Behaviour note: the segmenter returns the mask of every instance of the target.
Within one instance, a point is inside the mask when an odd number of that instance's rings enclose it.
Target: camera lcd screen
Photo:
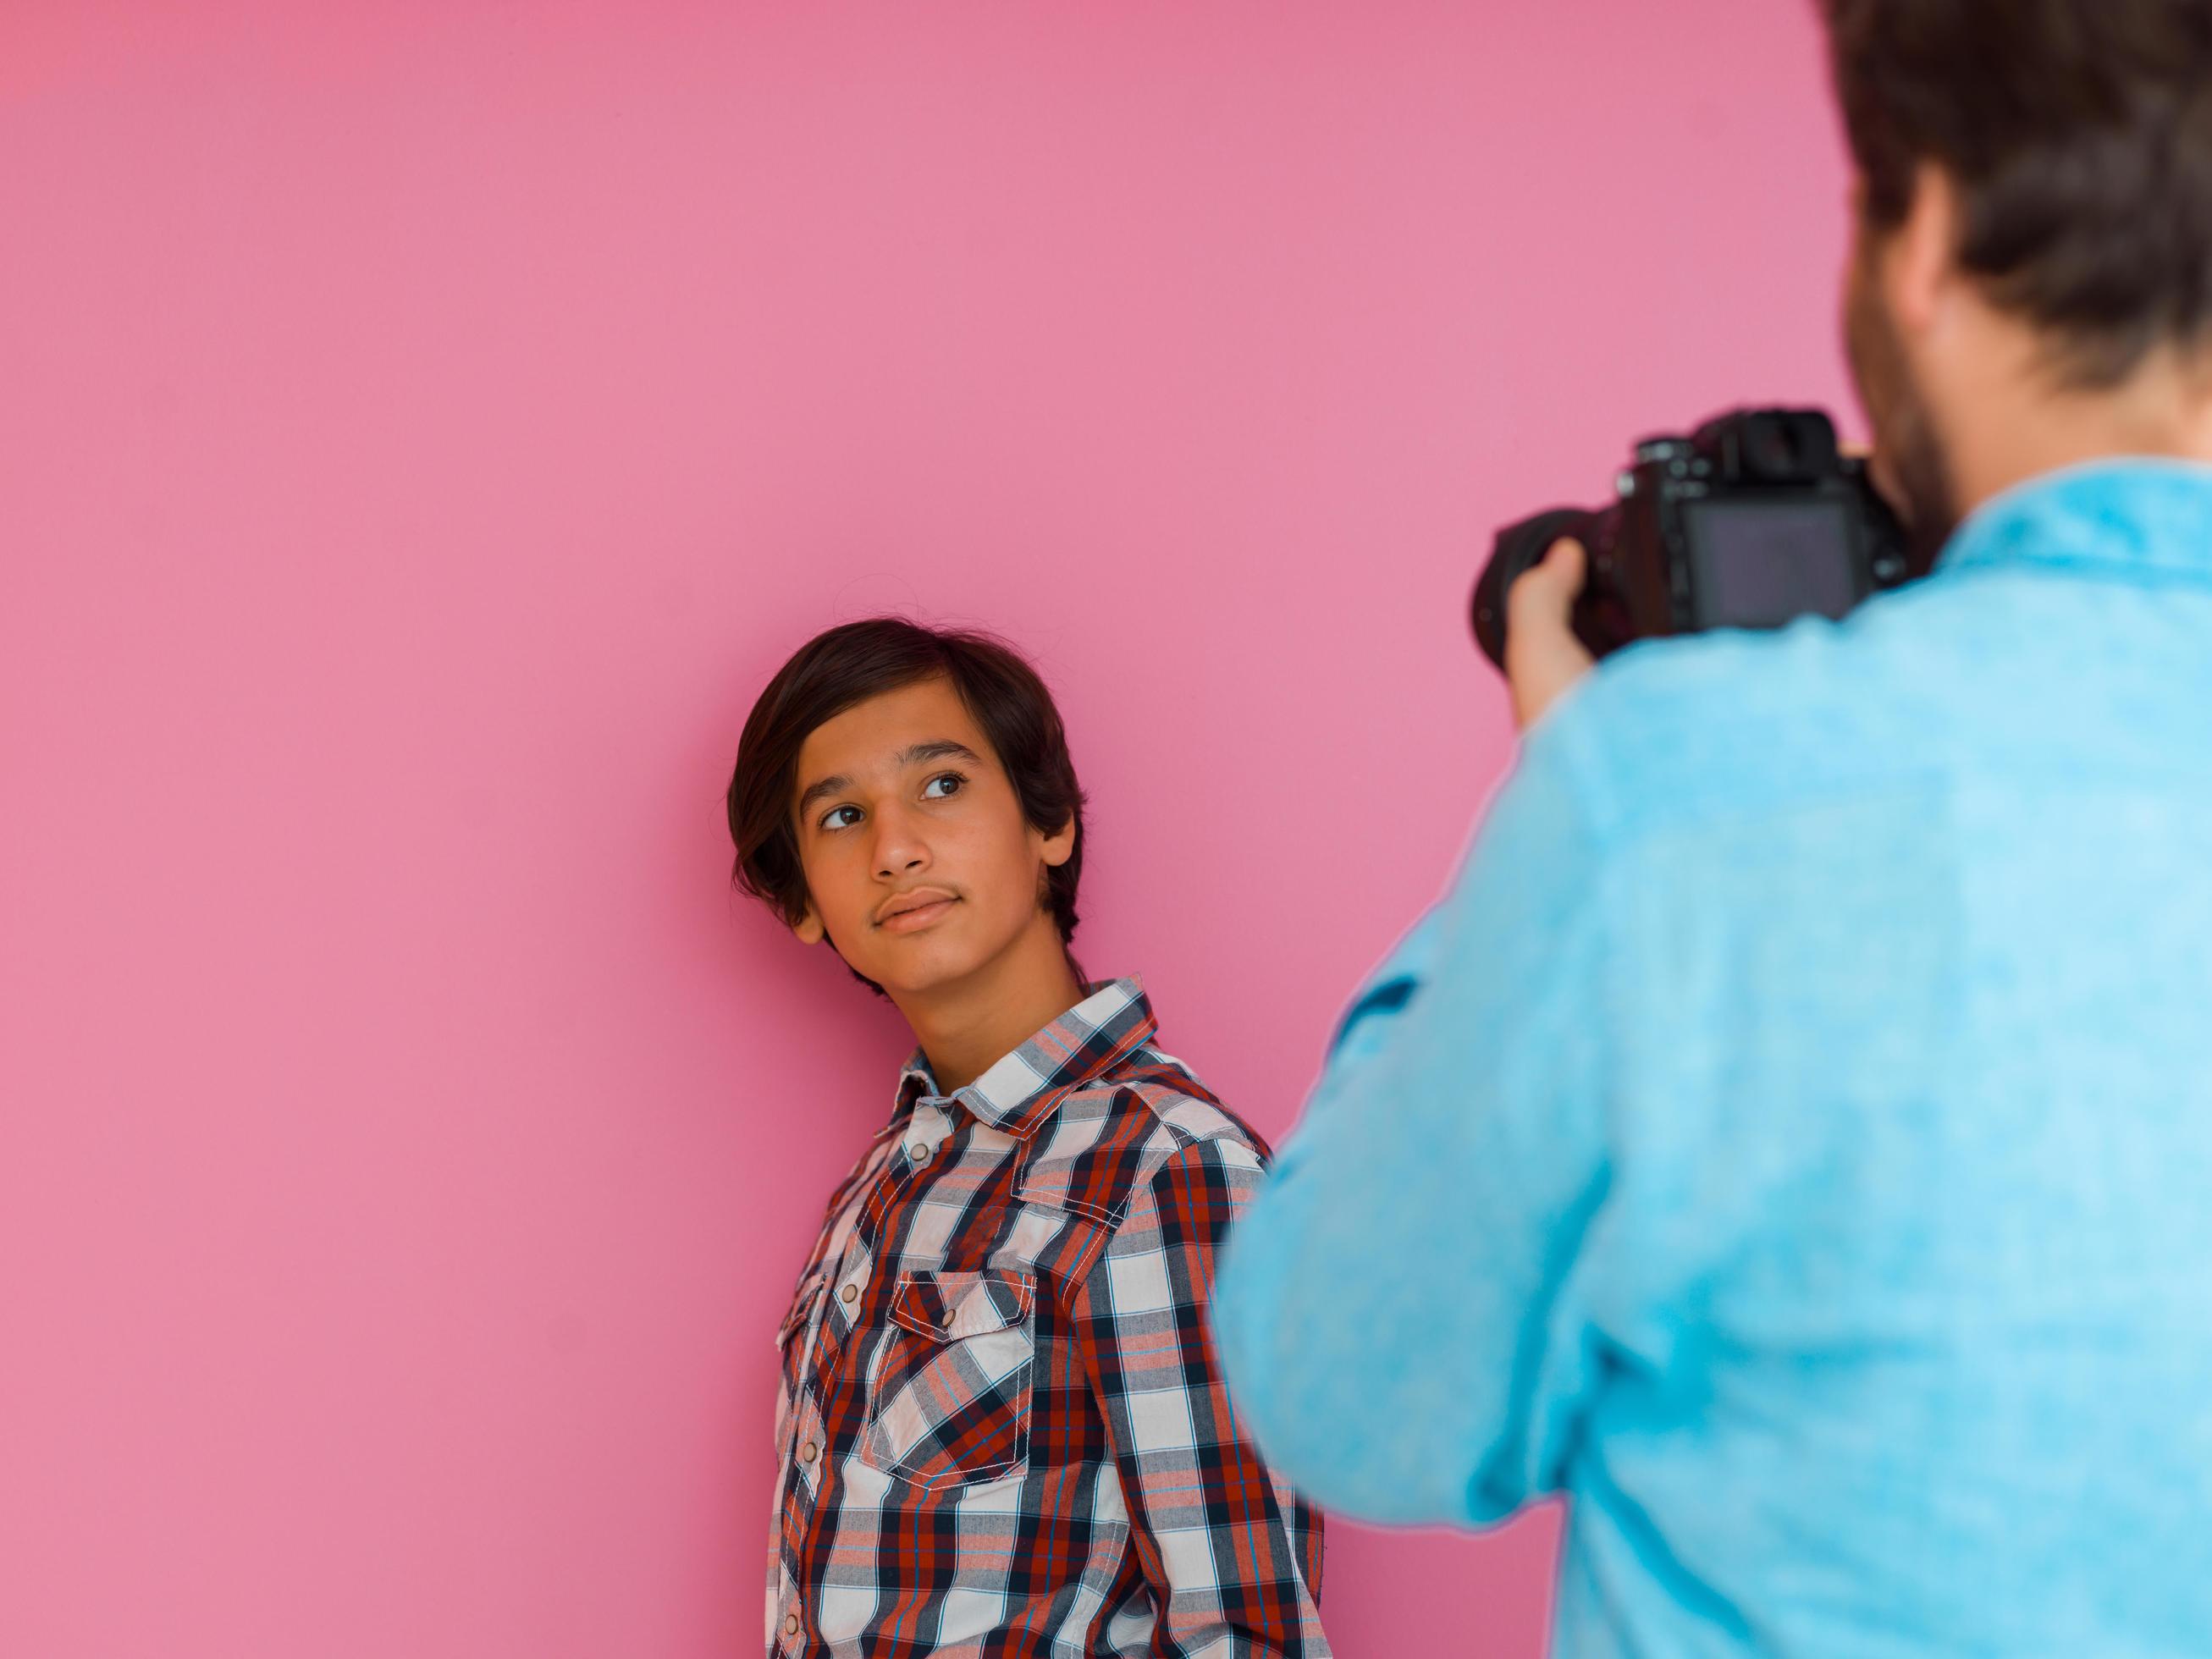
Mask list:
[[[1771,628],[1809,613],[1840,619],[1862,597],[1853,557],[1851,514],[1839,501],[1697,501],[1686,505],[1686,537],[1699,627]]]

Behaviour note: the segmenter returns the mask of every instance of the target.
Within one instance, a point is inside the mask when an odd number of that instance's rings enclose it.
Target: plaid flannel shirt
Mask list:
[[[1206,1334],[1216,1246],[1261,1182],[1266,1146],[1152,1039],[1156,1024],[1135,980],[1089,987],[1085,1000],[964,1088],[941,1097],[919,1051],[902,1073],[895,1114],[834,1194],[778,1337],[781,1369],[775,1428],[779,1475],[768,1588],[767,1652],[775,1659],[1175,1656],[1179,1659],[1327,1656],[1316,1607],[1322,1550],[1320,1516],[1262,1465],[1233,1416]]]

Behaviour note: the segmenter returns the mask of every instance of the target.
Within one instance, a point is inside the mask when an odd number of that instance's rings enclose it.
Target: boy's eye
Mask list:
[[[947,799],[963,789],[968,781],[963,775],[953,771],[934,775],[924,785],[923,798],[930,799]],[[861,815],[861,809],[849,804],[828,809],[818,821],[820,829],[836,830],[846,828],[857,822]]]

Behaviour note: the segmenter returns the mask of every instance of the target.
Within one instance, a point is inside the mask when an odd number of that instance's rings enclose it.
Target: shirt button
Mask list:
[[[908,1149],[911,1159],[917,1164],[926,1164],[932,1155],[932,1150],[927,1143],[918,1142],[910,1146]]]
[[[856,1284],[848,1282],[840,1291],[841,1299],[848,1305],[857,1299],[860,1289]]]
[[[803,1447],[801,1452],[801,1462],[811,1465],[816,1459],[818,1454],[818,1449],[815,1443],[809,1441]]]
[[[795,1635],[799,1632],[800,1621],[796,1613],[787,1615],[783,1623],[783,1628],[786,1635]]]

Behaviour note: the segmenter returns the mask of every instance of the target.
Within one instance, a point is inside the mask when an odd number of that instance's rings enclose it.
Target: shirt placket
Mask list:
[[[850,1226],[836,1277],[830,1281],[804,1339],[806,1346],[799,1364],[787,1462],[781,1472],[778,1595],[769,1613],[769,1636],[776,1651],[794,1656],[804,1651],[806,1643],[803,1589],[799,1577],[820,1494],[823,1468],[830,1455],[823,1396],[850,1340],[871,1275],[872,1259],[863,1220]],[[876,1170],[860,1183],[848,1203],[848,1212],[864,1219],[877,1205],[901,1162],[900,1140],[886,1134],[889,1148]]]
[[[838,1269],[805,1340],[809,1346],[799,1368],[799,1394],[794,1404],[789,1465],[784,1469],[779,1597],[771,1614],[771,1633],[779,1652],[796,1656],[806,1649],[804,1589],[798,1577],[818,1504],[823,1467],[832,1454],[823,1400],[846,1350],[854,1342],[876,1265],[872,1241],[884,1237],[884,1224],[895,1206],[913,1201],[915,1192],[897,1190],[902,1180],[921,1181],[954,1127],[946,1100],[933,1097],[919,1101],[890,1143],[880,1167],[858,1188],[850,1205],[856,1216]]]
[[[799,1362],[799,1397],[792,1404],[790,1461],[784,1468],[776,1601],[767,1616],[775,1652],[800,1656],[807,1645],[805,1589],[799,1577],[821,1496],[823,1467],[833,1456],[822,1395],[833,1385],[841,1360],[854,1342],[876,1265],[875,1244],[896,1206],[913,1201],[954,1127],[948,1099],[928,1095],[884,1139],[888,1146],[879,1166],[857,1186],[847,1205],[854,1218],[836,1273],[807,1328],[805,1352]]]

